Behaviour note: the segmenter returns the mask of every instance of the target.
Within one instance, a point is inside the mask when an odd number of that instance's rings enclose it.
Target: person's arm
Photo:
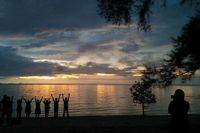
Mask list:
[[[48,102],[51,103],[51,101],[52,100],[48,99]]]
[[[53,95],[51,93],[51,96],[53,100],[54,101],[55,101]]]
[[[27,100],[23,97],[22,97],[25,102],[27,102]]]
[[[29,101],[32,102],[34,98],[34,97]]]
[[[62,98],[64,102],[64,94],[62,94]]]
[[[68,93],[68,102],[70,98],[70,93]]]
[[[40,103],[42,101],[43,97],[40,99]]]
[[[61,95],[59,93],[58,102],[60,101],[60,97]]]

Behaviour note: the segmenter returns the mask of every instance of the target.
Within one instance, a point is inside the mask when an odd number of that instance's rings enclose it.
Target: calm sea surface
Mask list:
[[[45,98],[50,98],[51,93],[56,97],[63,92],[66,96],[69,92],[71,95],[69,105],[70,116],[101,115],[141,115],[141,106],[136,104],[132,103],[132,99],[130,94],[129,89],[131,85],[0,85],[0,99],[2,99],[3,95],[6,94],[10,96],[14,96],[14,103],[13,107],[15,116],[16,112],[16,100],[22,96],[28,99],[30,99],[35,96],[38,98],[44,97]],[[156,88],[152,91],[156,94],[157,102],[158,103],[149,105],[146,109],[146,115],[163,115],[167,114],[168,105],[171,100],[170,96],[172,95],[177,88],[181,88],[185,93],[187,102],[188,100],[191,106],[190,113],[195,114],[200,113],[200,86],[174,86],[167,89],[162,89]],[[60,100],[59,111],[59,115],[62,116],[62,104],[63,106],[62,100]],[[32,102],[32,116],[34,115],[35,103],[36,102]],[[53,105],[51,102],[50,116],[53,116]],[[44,116],[44,107],[42,102],[41,104],[42,116]],[[23,117],[24,115],[24,108],[25,106],[23,101]]]

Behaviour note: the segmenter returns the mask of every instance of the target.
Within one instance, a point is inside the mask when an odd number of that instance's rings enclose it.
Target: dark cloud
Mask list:
[[[52,45],[55,45],[56,42],[61,41],[61,38],[63,41],[63,38],[61,37],[54,37],[56,36],[53,37],[39,38],[36,40],[32,42],[29,42],[29,44],[22,45],[21,47],[25,49],[35,48],[39,48]]]
[[[160,66],[163,62],[164,57],[160,56],[161,54],[162,56],[162,53],[146,52],[136,52],[133,54],[129,54],[119,59],[119,63],[126,64],[124,65],[131,66],[139,66],[144,64],[153,65]]]
[[[61,50],[46,50],[47,51],[43,50],[42,52],[39,52],[40,55],[44,55],[45,56],[45,55],[48,56],[48,55],[61,55],[64,54],[66,51],[61,51]],[[69,60],[70,58],[68,58]],[[73,60],[74,58],[72,58]],[[73,57],[73,56],[72,56]],[[67,59],[67,58],[66,58]]]
[[[19,55],[16,53],[16,49],[9,47],[4,47],[0,46],[0,67],[1,69],[0,73],[0,77],[13,76],[42,76],[46,75],[46,76],[50,75],[59,74],[90,74],[103,73],[121,75],[128,75],[128,73],[126,71],[117,69],[115,68],[111,68],[109,64],[98,64],[93,62],[89,62],[84,65],[77,66],[77,68],[71,68],[60,66],[57,64],[45,62],[32,62],[34,61],[30,58],[27,58]]]
[[[130,53],[135,52],[139,50],[139,45],[135,43],[136,44],[132,43],[134,44],[128,44],[123,46],[121,50],[122,51],[126,53]]]
[[[0,33],[1,37],[0,44],[0,78],[7,76],[32,76],[62,74],[85,74],[106,73],[126,76],[130,75],[130,70],[144,63],[159,63],[168,49],[163,46],[168,46],[171,42],[170,37],[174,37],[180,32],[181,28],[187,21],[193,12],[193,10],[188,7],[183,7],[173,4],[170,5],[166,8],[155,7],[153,10],[154,14],[152,14],[152,32],[137,32],[134,25],[127,27],[113,27],[104,23],[104,20],[99,17],[96,11],[98,10],[96,0],[0,0]],[[72,68],[61,66],[59,64],[47,62],[34,62],[31,57],[41,60],[44,59],[55,61],[55,60],[66,61],[73,64],[77,68]],[[118,69],[110,66],[118,66],[123,65],[129,68],[123,69]],[[77,66],[76,64],[86,64]],[[162,49],[167,49],[166,51]]]
[[[27,44],[22,46],[21,47],[25,49],[34,48],[38,48],[47,46],[51,45],[55,45],[56,40],[51,39],[49,40],[42,40],[35,42],[33,42],[28,45]]]
[[[27,49],[36,48],[40,48],[42,47],[54,45],[59,42],[75,42],[77,40],[78,36],[78,35],[75,30],[69,31],[56,31],[56,28],[55,30],[54,28],[55,31],[44,31],[44,33],[40,33],[36,34],[36,38],[30,42],[21,46],[22,48]]]
[[[111,74],[122,75],[124,76],[129,74],[126,71],[117,69],[118,68],[111,68],[109,64],[98,64],[94,62],[89,62],[85,65],[81,65],[76,68],[67,69],[66,73],[77,74],[91,74],[102,73]]]
[[[77,28],[94,27],[98,26],[102,24],[104,20],[100,19],[100,18],[97,13],[96,2],[95,0],[40,0],[0,0],[0,13],[1,11],[0,18],[0,25],[1,25],[0,29],[0,33],[4,34],[8,34],[23,33],[30,34],[46,29],[57,28],[55,29],[62,28]]]
[[[131,56],[127,56],[120,58],[118,61],[119,63],[124,64],[128,66],[134,66],[138,64],[140,62],[136,60],[135,59],[130,57]]]
[[[57,70],[58,69],[58,65],[46,62],[42,63],[33,62],[32,59],[21,56],[16,53],[16,49],[9,47],[4,47],[0,46],[0,68],[1,68],[0,72],[0,76],[15,76],[40,75],[50,75],[54,74]]]
[[[95,53],[99,53],[103,52],[103,53],[112,51],[113,50],[115,46],[113,45],[101,45],[105,42],[101,42],[97,43],[83,45],[78,47],[77,51],[80,53],[89,53],[87,54]],[[107,43],[109,43],[108,41]]]

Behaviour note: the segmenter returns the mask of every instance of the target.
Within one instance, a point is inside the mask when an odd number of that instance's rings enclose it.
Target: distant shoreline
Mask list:
[[[119,83],[120,84],[116,83],[0,83],[0,85],[131,85],[133,84],[129,84],[127,83],[128,84],[124,83],[125,84]]]
[[[132,85],[134,84],[126,83],[0,83],[0,85]],[[200,84],[186,84],[182,83],[184,84],[178,83],[177,84],[173,84],[170,86],[200,86]]]

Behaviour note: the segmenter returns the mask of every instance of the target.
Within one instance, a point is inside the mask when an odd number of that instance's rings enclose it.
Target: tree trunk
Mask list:
[[[145,115],[144,112],[144,103],[142,103],[142,115],[144,116]]]

